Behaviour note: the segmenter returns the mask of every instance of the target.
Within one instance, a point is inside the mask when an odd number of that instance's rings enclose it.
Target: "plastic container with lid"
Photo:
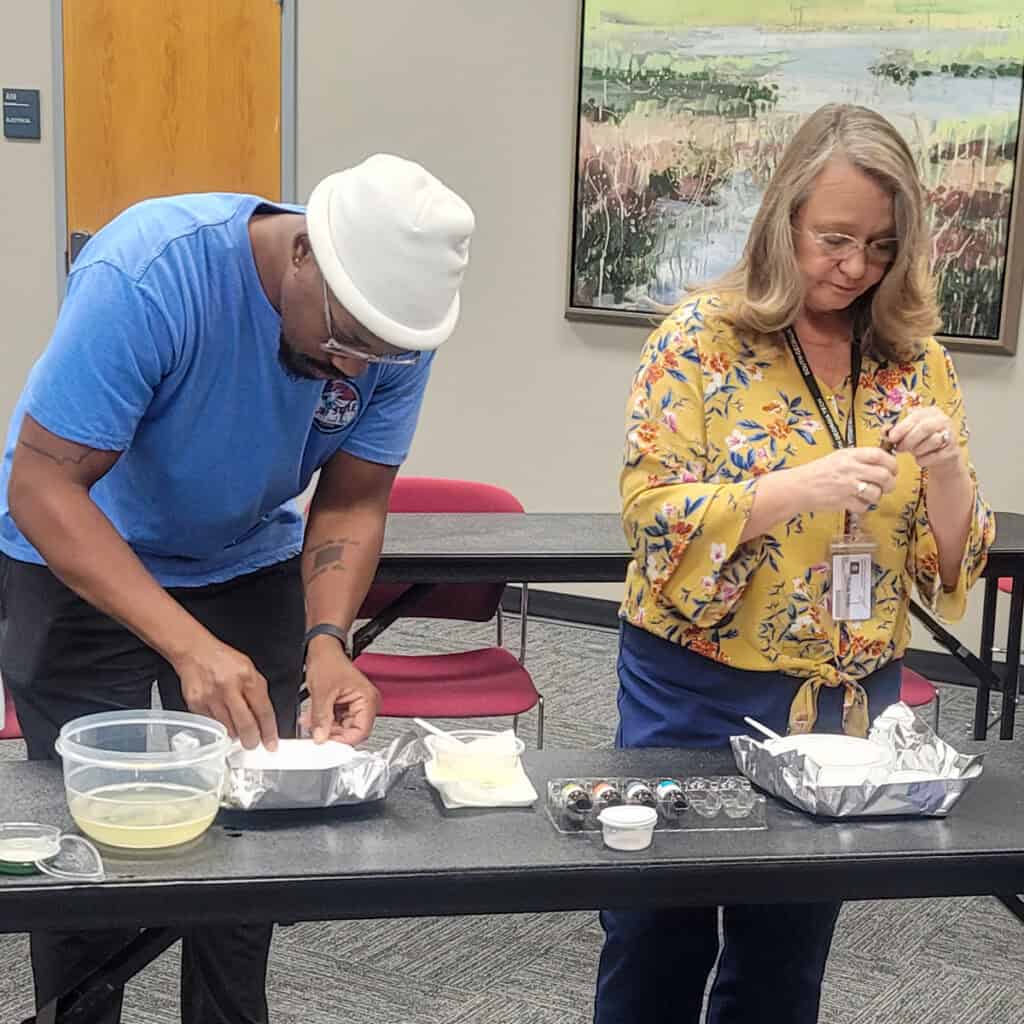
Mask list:
[[[473,783],[484,786],[502,786],[515,781],[520,769],[520,758],[525,748],[523,742],[510,730],[499,732],[471,729],[449,731],[446,737],[429,735],[424,741],[434,761],[438,776],[444,780]]]
[[[643,850],[651,845],[658,816],[655,809],[640,803],[605,807],[598,816],[601,823],[604,843],[612,849],[631,851]]]
[[[36,871],[36,862],[46,860],[55,856],[60,849],[60,829],[44,824],[25,822],[2,822],[0,826],[0,872],[12,874],[30,874]]]
[[[27,875],[39,872],[64,880],[83,881],[101,881],[105,878],[102,860],[96,848],[85,838],[71,834],[62,834],[59,828],[47,824],[30,822],[0,822],[0,874]]]
[[[161,849],[185,843],[203,834],[217,815],[228,754],[233,746],[224,726],[212,719],[189,713],[151,709],[97,713],[76,719],[63,726],[55,746],[63,761],[65,790],[72,817],[86,835],[107,846],[135,849]]]

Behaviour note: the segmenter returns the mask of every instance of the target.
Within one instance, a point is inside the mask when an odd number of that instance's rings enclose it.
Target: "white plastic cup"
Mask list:
[[[643,805],[619,805],[606,808],[597,816],[602,826],[604,844],[613,849],[629,851],[643,850],[650,846],[658,816],[656,809]]]
[[[454,741],[431,736],[425,741],[430,750],[439,773],[445,779],[491,787],[507,785],[515,780],[522,754],[525,748],[524,743],[509,730],[501,733],[485,730],[463,729],[450,731],[449,735]]]

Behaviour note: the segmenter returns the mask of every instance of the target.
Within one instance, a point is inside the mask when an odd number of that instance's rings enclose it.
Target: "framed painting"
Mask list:
[[[805,116],[827,101],[862,104],[881,112],[902,132],[914,152],[927,196],[933,264],[943,315],[943,342],[953,349],[1013,354],[1018,338],[1024,284],[1024,6],[1017,0],[761,0],[581,0],[568,317],[650,324],[690,287],[720,275],[737,260],[777,158]]]

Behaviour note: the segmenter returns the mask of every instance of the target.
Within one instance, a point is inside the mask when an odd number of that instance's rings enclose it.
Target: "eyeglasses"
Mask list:
[[[899,238],[876,239],[866,243],[846,234],[833,232],[818,232],[811,229],[804,229],[814,239],[825,256],[838,262],[842,262],[863,251],[868,262],[878,265],[888,265],[895,259],[899,248]]]
[[[328,290],[326,280],[322,275],[325,320],[329,339],[321,344],[322,352],[360,360],[371,364],[416,365],[420,355],[419,351],[403,351],[392,353],[373,353],[335,339],[335,332],[328,299]]]

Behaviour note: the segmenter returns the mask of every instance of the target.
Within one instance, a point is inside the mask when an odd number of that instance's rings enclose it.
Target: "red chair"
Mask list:
[[[4,718],[3,725],[0,729],[0,740],[11,739],[20,739],[22,736],[13,701],[8,690],[3,689],[4,705]]]
[[[927,679],[911,669],[905,667],[902,669],[900,698],[903,703],[914,709],[933,704],[934,730],[938,735],[939,729],[940,707],[940,695],[935,685]]]
[[[434,587],[401,614],[406,617],[486,622],[497,615],[496,645],[460,653],[421,655],[376,654],[371,651],[359,655],[355,663],[380,691],[382,717],[460,718],[513,716],[513,728],[518,729],[518,715],[537,707],[537,746],[543,746],[544,702],[524,664],[527,628],[527,585],[522,586],[520,645],[518,658],[504,648],[500,602],[506,585],[502,582],[482,584],[443,584]],[[398,478],[394,485],[388,510],[397,513],[521,513],[525,510],[515,497],[500,487],[469,481],[419,477]],[[358,615],[362,619],[374,617],[409,588],[400,584],[373,585]]]

